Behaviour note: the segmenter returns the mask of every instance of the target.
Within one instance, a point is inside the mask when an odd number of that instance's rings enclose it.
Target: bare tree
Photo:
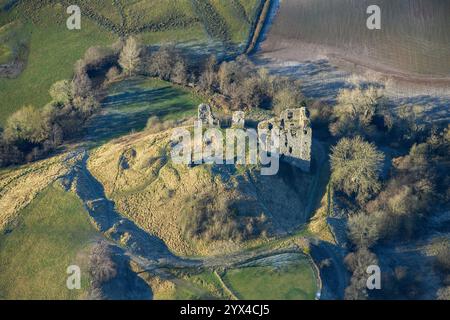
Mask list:
[[[351,139],[347,138],[341,139],[336,146],[332,148],[331,162],[332,170],[332,179],[334,187],[345,192],[349,196],[355,194],[359,202],[362,203],[372,195],[379,191],[381,186],[378,178],[381,171],[384,157],[383,153],[377,150],[374,145],[363,140],[359,137]]]
[[[350,285],[346,288],[345,293],[345,298],[349,300],[363,300],[367,299],[368,295],[367,290],[367,275],[366,271],[368,266],[373,265],[377,265],[378,261],[376,255],[371,252],[366,248],[362,247],[355,252],[348,254],[345,258],[345,262],[350,271],[353,273],[350,281]]]
[[[74,78],[72,81],[72,93],[73,97],[86,97],[92,95],[92,89],[93,91],[92,82],[88,75],[85,71],[79,71],[81,72],[75,74]]]
[[[126,75],[131,76],[135,74],[140,70],[142,61],[141,60],[141,52],[142,50],[140,45],[137,40],[133,37],[129,37],[126,42],[121,51],[119,59],[119,63]]]
[[[99,241],[92,249],[89,259],[89,269],[94,283],[99,284],[103,283],[115,277],[117,273],[116,266],[112,259],[112,253],[109,245],[104,241]]]
[[[172,81],[176,83],[186,85],[188,82],[188,73],[187,66],[183,59],[179,59],[175,64],[172,73],[173,73],[172,77]]]
[[[370,134],[374,129],[372,123],[374,116],[384,105],[384,100],[381,91],[372,87],[370,87],[364,90],[360,88],[352,89],[345,89],[341,90],[337,98],[337,104],[334,109],[335,122],[330,125],[330,130],[333,135],[340,136],[355,136],[360,135],[362,136]]]
[[[280,114],[283,110],[293,108],[298,108],[302,101],[302,95],[297,88],[288,87],[284,87],[276,92],[274,98],[273,107],[275,114]]]
[[[380,236],[381,221],[383,217],[381,212],[377,212],[370,214],[364,213],[366,212],[362,212],[357,214],[351,215],[348,220],[348,234],[353,243],[360,247],[370,247],[376,243]]]
[[[148,72],[153,76],[157,76],[164,80],[170,80],[175,62],[179,59],[172,46],[165,46],[160,47],[151,57],[148,67]]]
[[[217,86],[218,86],[217,81],[217,60],[215,56],[211,55],[207,60],[202,73],[199,80],[199,85],[201,89],[202,90],[210,93],[215,91]]]

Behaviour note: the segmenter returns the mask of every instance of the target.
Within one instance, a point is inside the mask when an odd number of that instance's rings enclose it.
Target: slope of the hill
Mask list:
[[[170,140],[171,130],[155,134],[144,132],[115,140],[95,150],[89,158],[88,167],[91,172],[102,184],[109,199],[113,200],[118,211],[135,222],[145,230],[160,237],[174,253],[184,255],[221,253],[238,249],[245,240],[283,233],[307,221],[306,203],[313,182],[312,175],[302,173],[290,167],[282,165],[279,174],[272,176],[261,176],[257,168],[242,168],[238,166],[222,166],[200,165],[192,167],[172,163],[170,156]]]

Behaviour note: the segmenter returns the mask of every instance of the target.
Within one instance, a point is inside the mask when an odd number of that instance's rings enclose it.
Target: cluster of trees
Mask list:
[[[4,166],[32,161],[40,158],[60,145],[63,141],[71,138],[78,133],[84,121],[99,108],[99,103],[93,93],[91,80],[85,72],[81,72],[76,74],[72,81],[66,80],[59,81],[53,84],[49,92],[53,100],[42,108],[39,109],[33,106],[24,106],[9,117],[7,121],[1,136],[0,147],[0,166]]]
[[[300,83],[289,78],[285,77],[270,75],[266,68],[257,69],[246,56],[239,56],[235,61],[224,61],[219,63],[213,55],[198,63],[199,58],[189,60],[182,52],[172,45],[164,45],[155,50],[143,47],[134,37],[129,37],[124,45],[118,62],[125,75],[130,76],[141,74],[149,76],[156,77],[182,85],[189,85],[208,95],[219,94],[229,97],[235,109],[258,107],[272,108],[277,113],[287,108],[299,107],[304,101],[300,88]]]
[[[357,248],[370,248],[381,242],[399,239],[404,240],[411,239],[421,232],[422,222],[430,215],[449,203],[450,197],[449,180],[450,165],[446,159],[450,151],[450,127],[438,133],[434,133],[423,143],[413,145],[407,155],[394,159],[390,178],[385,182],[383,190],[377,194],[375,198],[367,202],[356,212],[348,218],[348,236]],[[447,274],[450,267],[450,250],[441,250],[436,254],[437,264],[437,269],[441,270],[442,274]],[[449,285],[448,280],[443,276],[444,284]]]
[[[330,122],[329,129],[331,135],[340,138],[332,149],[331,160],[333,189],[340,204],[348,210],[348,237],[356,249],[345,259],[353,275],[346,293],[347,298],[358,299],[367,297],[365,268],[378,259],[371,250],[376,244],[395,239],[406,240],[420,232],[421,223],[428,215],[449,203],[450,198],[449,181],[450,165],[447,158],[450,151],[450,127],[437,129],[423,126],[418,120],[418,107],[401,107],[399,112],[394,114],[387,109],[385,100],[379,90],[372,88],[363,89],[357,88],[353,90],[344,90],[339,94],[336,107],[331,114],[326,114]],[[390,168],[386,168],[384,182],[379,178],[384,166],[384,154],[378,150],[374,143],[381,145],[395,147],[401,150],[406,148],[406,155],[393,159]],[[444,259],[441,253],[439,261],[450,259],[448,253]],[[405,279],[405,272],[399,272]],[[446,292],[443,287],[442,294]]]
[[[10,116],[7,121],[0,138],[0,167],[36,160],[46,155],[64,142],[77,136],[83,128],[84,122],[100,108],[98,89],[104,80],[110,80],[114,77],[118,77],[120,73],[116,66],[117,72],[114,76],[112,70],[123,47],[123,42],[119,41],[109,47],[101,47],[97,46],[89,48],[85,53],[84,57],[75,63],[73,79],[69,80],[62,80],[55,83],[50,87],[49,94],[52,100],[41,109],[31,105],[23,107]],[[112,66],[109,72],[105,75],[103,70],[107,69]]]
[[[340,91],[337,97],[336,105],[332,109],[324,110],[324,106],[319,104],[316,111],[320,114],[319,119],[324,123],[329,123],[329,131],[331,135],[337,138],[359,136],[365,139],[397,148],[402,148],[405,150],[410,147],[415,143],[422,142],[426,139],[428,133],[425,124],[420,119],[423,108],[419,106],[404,105],[397,108],[392,108],[383,94],[383,90],[369,86],[368,88],[357,87],[353,89],[344,89]]]
[[[285,109],[299,107],[305,103],[300,88],[300,83],[287,77],[271,75],[267,69],[263,68],[257,69],[249,59],[245,56],[239,56],[236,60],[227,62],[217,63],[214,57],[210,57],[207,61],[199,78],[198,84],[198,88],[203,91],[210,94],[218,93],[230,98],[234,108],[238,109],[259,107],[268,108],[272,108],[274,112],[278,114]]]
[[[115,263],[112,258],[112,252],[111,248],[108,243],[104,241],[100,241],[95,244],[91,250],[89,258],[89,272],[91,279],[91,283],[90,290],[87,297],[91,300],[103,300],[104,296],[102,290],[102,284],[114,278],[117,274],[117,267]]]

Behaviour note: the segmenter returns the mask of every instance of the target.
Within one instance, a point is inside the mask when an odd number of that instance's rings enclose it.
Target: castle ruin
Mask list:
[[[258,133],[264,130],[268,132],[263,139],[264,144],[263,148],[270,152],[271,134],[272,130],[277,129],[279,133],[279,145],[277,148],[277,152],[281,157],[282,160],[300,169],[305,172],[309,172],[311,163],[312,131],[311,125],[308,113],[305,107],[289,109],[282,111],[279,117],[275,117],[258,123]],[[219,120],[215,118],[209,105],[205,104],[200,104],[198,108],[198,119],[201,123],[210,127],[220,127]],[[245,129],[245,113],[241,111],[234,111],[232,118],[232,128]]]
[[[220,123],[218,119],[215,118],[211,110],[211,107],[207,104],[201,103],[198,107],[198,121],[199,121],[204,125],[211,127],[220,127]]]
[[[310,172],[312,138],[312,130],[306,107],[301,108],[283,110],[279,117],[275,117],[268,120],[262,121],[258,124],[258,131],[264,129],[270,132],[274,129],[278,129],[280,134],[279,148],[278,152],[281,156],[281,159],[305,172]],[[269,146],[271,140],[269,135],[265,138],[266,146]]]

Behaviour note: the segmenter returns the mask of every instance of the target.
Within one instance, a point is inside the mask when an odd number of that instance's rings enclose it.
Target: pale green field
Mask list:
[[[84,209],[81,202],[74,194],[63,191],[59,186],[50,186],[37,197],[31,204],[21,211],[16,226],[1,231],[0,238],[0,299],[79,299],[86,293],[89,285],[89,280],[86,266],[89,246],[98,234],[89,221],[88,214]],[[67,275],[66,270],[68,266],[74,264],[81,267],[82,290],[68,290],[66,284]]]
[[[223,278],[225,282],[230,288],[240,299],[249,300],[253,299],[272,300],[313,300],[317,291],[317,283],[315,275],[311,265],[305,257],[292,263],[278,267],[266,266],[258,266],[235,269],[227,271]]]
[[[14,79],[0,78],[0,125],[2,125],[10,114],[22,106],[30,104],[40,108],[50,101],[48,90],[53,83],[59,80],[72,77],[74,62],[82,57],[87,49],[94,45],[106,45],[115,41],[115,37],[88,21],[84,23],[82,30],[78,31],[70,31],[53,20],[52,15],[57,13],[53,10],[46,10],[46,14],[42,13],[41,24],[37,27],[29,23],[21,31],[20,36],[29,39],[29,51],[26,68],[18,78]]]

